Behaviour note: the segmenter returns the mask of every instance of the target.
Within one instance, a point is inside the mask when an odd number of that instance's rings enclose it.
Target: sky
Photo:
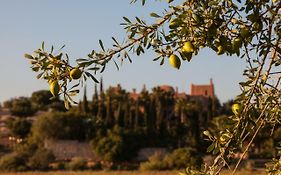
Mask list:
[[[57,48],[65,44],[66,46],[63,51],[67,53],[73,63],[75,59],[84,57],[94,49],[99,49],[98,40],[101,39],[105,42],[105,47],[110,47],[112,35],[121,41],[125,38],[126,34],[121,25],[123,21],[122,17],[125,16],[131,19],[137,16],[150,22],[154,20],[149,17],[149,13],[154,12],[161,13],[167,6],[166,1],[160,2],[150,1],[143,7],[139,3],[131,5],[129,0],[47,0],[1,0],[0,7],[0,103],[10,99],[22,96],[31,96],[32,92],[44,89],[48,89],[48,85],[45,81],[36,79],[36,73],[31,71],[29,62],[22,56],[26,53],[31,53],[41,46],[43,40],[45,43],[45,47],[49,48],[53,45]],[[230,99],[234,99],[240,92],[238,83],[243,80],[242,73],[246,65],[245,61],[237,57],[218,56],[209,49],[204,49],[190,62],[184,62],[179,70],[172,68],[166,60],[166,65],[160,66],[158,62],[152,62],[156,55],[151,50],[140,56],[131,55],[133,63],[125,61],[118,72],[113,63],[110,64],[102,75],[103,81],[105,88],[119,84],[124,88],[130,92],[135,87],[139,93],[144,84],[149,91],[152,87],[160,85],[170,85],[182,92],[190,93],[190,84],[208,84],[211,77],[215,85],[215,93],[221,102],[225,102]],[[93,93],[94,81],[87,81],[87,95],[90,100]],[[77,98],[77,100],[81,99],[81,93]],[[98,79],[101,75],[97,75]],[[174,3],[179,3],[179,0]]]

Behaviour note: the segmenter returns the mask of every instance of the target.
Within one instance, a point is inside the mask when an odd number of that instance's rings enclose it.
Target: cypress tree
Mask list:
[[[97,116],[98,112],[98,99],[99,101],[98,97],[97,84],[95,84],[94,88],[94,92],[91,105],[91,111],[93,115],[93,116]]]
[[[100,81],[100,93],[103,93],[104,92],[103,87],[103,78],[101,76]]]
[[[87,113],[89,112],[89,106],[87,98],[86,85],[85,85],[84,89],[84,93],[82,105],[82,112]]]
[[[138,98],[135,102],[135,114],[134,118],[135,116],[134,128],[137,129],[139,128],[139,123],[140,125],[139,121],[140,122],[139,107],[139,102]]]
[[[109,96],[107,96],[106,101],[106,114],[105,121],[105,125],[109,127],[112,127],[114,122],[112,116],[111,97]]]

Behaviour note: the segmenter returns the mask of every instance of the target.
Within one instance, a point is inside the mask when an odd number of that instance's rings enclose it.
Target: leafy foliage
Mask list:
[[[14,120],[10,121],[9,120],[8,127],[13,135],[17,137],[23,138],[27,137],[27,136],[30,132],[31,127],[32,123],[24,119],[16,119]]]
[[[202,159],[198,153],[195,149],[188,147],[184,147],[186,148],[179,148],[174,150],[170,153],[166,155],[164,155],[159,152],[154,153],[152,156],[150,156],[148,161],[146,162],[141,163],[140,168],[142,170],[166,170],[177,169],[175,170],[186,169],[186,167],[188,167],[194,169],[199,169],[202,163]]]
[[[20,117],[24,117],[31,116],[36,112],[32,105],[32,104],[29,98],[23,97],[19,97],[21,98],[18,98],[10,100],[11,102],[10,109],[9,107],[11,114]]]
[[[43,148],[43,145],[40,145],[40,143],[33,143],[32,140],[28,140],[28,142],[24,142],[15,146],[13,152],[5,155],[0,159],[0,169],[3,171],[16,171],[37,170],[46,170],[49,168],[49,164],[54,161],[54,155],[49,151]]]
[[[55,113],[48,113],[44,115],[39,117],[37,121],[33,124],[32,132],[34,137],[40,140],[49,139],[63,139],[68,140],[66,139],[75,140],[84,140],[88,138],[90,136],[91,132],[91,127],[93,130],[93,125],[89,122],[91,121],[89,117],[89,116],[71,112],[63,113],[57,112],[53,112]]]
[[[202,163],[202,158],[201,158],[199,153],[195,149],[188,147],[184,147],[186,148],[180,148],[173,150],[173,152],[165,156],[164,160],[163,160],[167,165],[168,169],[175,169],[177,170],[184,169],[187,167],[191,167],[195,169],[201,168],[200,167]]]
[[[3,171],[23,171],[27,170],[27,167],[25,165],[25,161],[23,157],[21,155],[13,153],[11,153],[6,155],[2,157],[1,156],[0,163],[0,169]]]
[[[129,160],[135,156],[137,151],[138,151],[139,145],[135,143],[135,139],[134,139],[127,133],[121,128],[117,126],[112,129],[113,130],[108,130],[106,134],[107,135],[102,136],[100,135],[96,138],[92,140],[91,144],[95,153],[103,159],[103,160],[111,162],[116,162],[120,161]]]
[[[79,170],[83,170],[87,168],[87,162],[86,160],[82,158],[81,158],[78,157],[74,158],[70,161],[72,162],[69,162],[67,166],[70,170],[75,171]]]
[[[48,170],[49,168],[49,164],[55,160],[55,158],[53,154],[49,151],[43,148],[38,148],[32,156],[28,159],[28,163],[26,164],[30,167],[28,168],[39,170]]]
[[[246,60],[248,64],[243,73],[246,81],[240,83],[242,92],[234,101],[235,105],[239,106],[239,110],[233,110],[234,114],[228,117],[230,125],[218,134],[213,134],[207,131],[204,133],[212,143],[208,150],[218,156],[212,165],[206,167],[196,174],[218,174],[223,167],[227,166],[234,154],[243,152],[233,171],[234,175],[241,161],[262,128],[270,126],[273,130],[280,121],[281,107],[280,99],[281,95],[280,87],[281,75],[280,69],[281,59],[281,51],[280,47],[281,39],[281,1],[271,0],[254,1],[250,0],[243,1],[223,0],[187,0],[176,6],[172,5],[173,0],[169,0],[170,7],[161,14],[151,13],[151,17],[157,18],[156,24],[148,24],[137,16],[134,21],[124,17],[123,27],[127,32],[127,39],[120,44],[114,37],[112,49],[106,49],[99,40],[101,51],[92,51],[87,58],[77,59],[78,68],[82,69],[83,75],[77,84],[68,90],[68,83],[72,81],[68,72],[74,67],[69,65],[68,58],[62,59],[63,54],[55,55],[44,50],[44,45],[33,54],[24,56],[31,60],[33,70],[39,73],[38,78],[43,78],[49,81],[58,81],[61,88],[61,92],[64,96],[66,107],[68,107],[70,102],[74,103],[70,96],[78,91],[76,87],[89,77],[96,81],[93,75],[98,71],[103,72],[108,61],[114,61],[117,56],[122,62],[125,58],[131,61],[128,51],[139,55],[144,53],[146,49],[153,49],[158,55],[153,61],[159,60],[161,65],[165,63],[166,58],[173,54],[181,58],[175,67],[179,69],[180,61],[191,61],[200,50],[207,47],[220,55],[236,55]],[[241,146],[246,142],[246,148]],[[132,4],[138,0],[131,0]],[[146,0],[140,1],[144,5]],[[191,170],[188,174],[195,174]],[[276,166],[279,163],[274,160]]]
[[[146,162],[141,163],[140,166],[140,170],[165,170],[167,168],[164,162],[163,161],[163,155],[161,153],[157,152],[155,153],[151,156],[150,156],[148,161]]]
[[[59,100],[60,99],[56,98],[52,100],[50,100],[52,96],[53,95],[49,92],[51,91],[45,90],[41,90],[39,91],[33,92],[30,99],[35,109],[36,108],[38,110],[47,110],[52,103],[59,102]]]

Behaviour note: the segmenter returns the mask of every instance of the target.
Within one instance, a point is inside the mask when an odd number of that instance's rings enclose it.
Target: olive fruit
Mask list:
[[[181,65],[181,63],[180,59],[177,55],[173,54],[171,54],[169,58],[170,64],[172,67],[179,69]]]
[[[79,79],[81,76],[82,75],[82,71],[78,68],[75,68],[71,70],[70,73],[70,77],[73,79]]]

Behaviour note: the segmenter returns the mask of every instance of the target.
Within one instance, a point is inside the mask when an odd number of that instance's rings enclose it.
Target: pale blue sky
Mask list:
[[[36,80],[36,73],[32,72],[28,61],[23,58],[24,53],[30,53],[34,50],[40,47],[43,40],[49,48],[52,44],[57,47],[66,44],[64,51],[68,53],[72,59],[84,57],[94,49],[98,49],[98,39],[105,40],[106,46],[110,46],[109,42],[112,35],[122,41],[124,37],[125,33],[120,25],[123,15],[131,18],[138,16],[142,18],[148,18],[149,12],[161,12],[162,8],[166,7],[166,2],[156,2],[152,1],[143,7],[138,4],[132,5],[129,4],[130,0],[23,0],[0,0],[0,66],[0,103],[13,97],[26,96],[30,96],[33,91],[44,89],[48,89],[48,84],[42,80]],[[244,60],[234,57],[219,56],[205,48],[199,55],[195,56],[191,63],[185,62],[179,71],[166,64],[160,67],[158,62],[153,62],[154,53],[150,52],[138,57],[132,54],[133,63],[125,62],[118,72],[112,63],[107,68],[103,75],[105,87],[114,86],[119,83],[123,87],[128,90],[136,87],[139,92],[145,83],[148,90],[155,86],[166,84],[179,88],[179,92],[190,93],[190,83],[199,84],[209,83],[209,80],[212,76],[215,86],[215,92],[219,99],[223,102],[234,97],[240,93],[238,82],[242,81],[242,73],[243,69],[246,65]],[[87,86],[89,98],[92,94],[93,82],[89,81]]]

